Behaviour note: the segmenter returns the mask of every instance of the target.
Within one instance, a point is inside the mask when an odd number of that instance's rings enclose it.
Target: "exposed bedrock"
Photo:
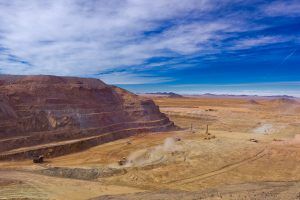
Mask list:
[[[168,130],[175,127],[163,113],[162,114],[152,100],[140,97],[127,91],[117,87],[108,85],[97,79],[69,77],[45,76],[22,76],[0,75],[0,152],[8,151],[13,149],[67,140],[84,138],[119,131],[122,135],[122,130],[133,129],[137,132],[140,127],[142,131]],[[115,139],[124,137],[114,136]]]

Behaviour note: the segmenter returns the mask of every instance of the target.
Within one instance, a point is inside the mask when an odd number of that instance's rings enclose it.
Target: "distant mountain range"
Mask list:
[[[176,98],[189,97],[224,97],[243,98],[248,98],[246,97],[253,98],[270,98],[279,99],[277,98],[284,99],[296,99],[296,97],[287,95],[270,95],[266,96],[254,95],[242,95],[224,94],[214,94],[210,93],[198,94],[189,94],[183,95],[172,92],[154,92],[152,93],[145,93],[145,95],[163,96]]]
[[[147,94],[161,96],[165,96],[173,98],[179,98],[184,97],[182,95],[171,92],[157,92],[153,93],[145,93]]]
[[[280,98],[293,99],[297,97],[286,95],[271,95],[267,96],[253,95],[241,95],[225,94],[218,94],[204,93],[206,94],[192,95],[186,95],[189,96],[208,96],[225,97],[254,97],[271,98]]]

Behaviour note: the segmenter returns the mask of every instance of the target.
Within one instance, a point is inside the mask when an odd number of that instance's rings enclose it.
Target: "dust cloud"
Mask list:
[[[125,167],[137,166],[141,166],[158,163],[163,161],[167,159],[168,154],[178,151],[182,151],[183,149],[181,145],[177,144],[176,139],[172,137],[170,137],[165,139],[163,144],[151,148],[139,150],[134,152],[129,155],[127,159],[128,161]]]

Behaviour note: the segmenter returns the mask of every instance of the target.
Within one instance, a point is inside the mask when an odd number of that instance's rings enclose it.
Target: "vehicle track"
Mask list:
[[[192,182],[203,180],[217,175],[225,173],[234,169],[238,167],[247,163],[252,162],[261,158],[265,156],[267,152],[267,149],[265,148],[256,153],[255,155],[242,160],[231,164],[226,165],[218,169],[207,173],[196,175],[195,176],[176,180],[163,183],[166,184],[172,184],[176,183],[176,185],[181,184],[179,185],[194,183]]]

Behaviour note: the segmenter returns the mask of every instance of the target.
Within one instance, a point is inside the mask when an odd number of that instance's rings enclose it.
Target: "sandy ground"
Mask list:
[[[27,172],[13,171],[0,171],[0,176],[2,181],[6,180],[7,182],[10,181],[10,183],[0,186],[0,199],[11,199],[15,198],[16,199],[20,198],[29,199],[84,199],[101,195],[110,194],[119,194],[135,192],[141,192],[141,190],[136,189],[128,187],[119,186],[111,185],[104,185],[98,182],[78,180],[62,178],[53,177],[35,174]]]
[[[168,98],[155,98],[156,103],[160,105],[161,111],[167,113],[174,122],[183,129],[179,131],[163,133],[143,134],[97,146],[82,152],[63,156],[47,160],[44,164],[32,164],[31,161],[5,162],[0,162],[0,199],[88,199],[92,198],[101,199],[292,199],[300,199],[300,117],[299,112],[300,104],[281,101],[262,99],[252,101],[248,99]],[[127,157],[128,161],[125,165],[120,166],[116,163],[123,157]],[[207,125],[209,126],[209,135],[205,134]]]

